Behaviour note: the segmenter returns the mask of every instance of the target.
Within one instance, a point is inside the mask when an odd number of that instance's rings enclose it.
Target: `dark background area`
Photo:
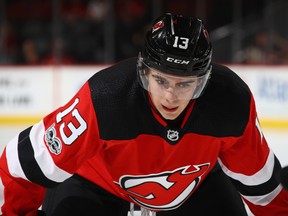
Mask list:
[[[137,56],[143,44],[144,35],[152,20],[165,12],[169,12],[192,16],[198,16],[204,20],[209,31],[214,51],[212,60],[224,63],[245,64],[288,64],[288,24],[288,0],[282,0],[169,0],[32,0],[1,0],[0,5],[0,65],[63,64],[88,64],[111,63],[133,56]]]

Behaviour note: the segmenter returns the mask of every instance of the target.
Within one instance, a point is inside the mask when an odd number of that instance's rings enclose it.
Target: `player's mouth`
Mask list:
[[[167,112],[175,112],[178,108],[179,107],[174,107],[170,108],[163,105],[162,104],[163,109]]]

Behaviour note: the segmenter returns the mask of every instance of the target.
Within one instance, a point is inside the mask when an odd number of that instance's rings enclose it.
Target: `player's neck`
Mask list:
[[[185,109],[179,114],[179,116],[172,120],[168,119],[166,119],[161,116],[163,119],[167,124],[169,126],[176,128],[180,128],[186,114],[191,104],[190,102]]]
[[[193,104],[193,100],[191,100],[183,111],[174,119],[173,120],[165,119],[161,114],[156,108],[153,103],[150,95],[148,94],[147,93],[149,103],[150,103],[151,108],[157,120],[164,123],[161,124],[175,128],[181,128],[183,122],[189,109],[192,105]]]

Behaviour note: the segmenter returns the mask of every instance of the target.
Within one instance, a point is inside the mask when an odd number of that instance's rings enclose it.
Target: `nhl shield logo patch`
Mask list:
[[[174,130],[170,130],[170,128],[167,132],[167,138],[172,141],[177,141],[179,138],[179,132]]]

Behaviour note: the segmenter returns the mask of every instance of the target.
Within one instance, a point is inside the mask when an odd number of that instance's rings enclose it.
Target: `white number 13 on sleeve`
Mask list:
[[[74,107],[79,103],[79,99],[77,98],[76,98],[73,104],[62,112],[59,112],[56,117],[56,122],[59,123],[62,121],[63,117],[71,113],[72,116],[78,121],[79,125],[77,128],[71,121],[68,123],[66,124],[64,121],[60,126],[60,132],[63,142],[67,145],[71,145],[87,128],[87,124],[80,114],[77,108]],[[71,132],[69,136],[66,135],[64,131],[65,128],[68,128],[70,131]]]

